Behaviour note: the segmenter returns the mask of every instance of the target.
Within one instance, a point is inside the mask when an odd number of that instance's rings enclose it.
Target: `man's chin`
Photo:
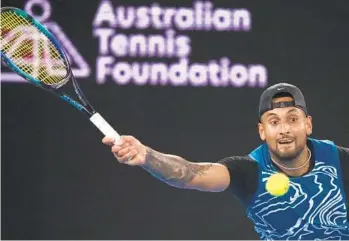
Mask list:
[[[286,160],[292,160],[296,158],[298,153],[294,150],[290,151],[278,150],[277,152],[277,156],[279,159]]]

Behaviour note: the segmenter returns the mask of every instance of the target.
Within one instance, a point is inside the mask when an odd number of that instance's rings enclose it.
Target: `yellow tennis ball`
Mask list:
[[[285,194],[288,191],[290,182],[289,178],[284,174],[282,173],[278,173],[271,175],[268,179],[266,183],[266,189],[271,195],[276,196],[281,196]]]

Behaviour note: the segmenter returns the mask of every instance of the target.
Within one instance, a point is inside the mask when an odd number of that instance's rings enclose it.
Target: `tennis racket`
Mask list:
[[[89,103],[83,94],[71,70],[71,66],[63,48],[57,39],[39,22],[27,13],[20,9],[12,7],[4,7],[0,9],[1,15],[1,30],[0,34],[1,44],[1,58],[3,63],[14,72],[36,86],[48,91],[54,94],[86,115],[93,124],[106,136],[110,136],[114,137],[116,142],[120,136],[108,123]],[[75,99],[62,89],[70,90],[75,93]]]

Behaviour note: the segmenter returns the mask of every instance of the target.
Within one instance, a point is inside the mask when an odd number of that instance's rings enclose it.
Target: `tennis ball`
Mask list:
[[[285,174],[281,173],[275,173],[269,177],[266,183],[266,189],[271,195],[276,196],[281,196],[285,194],[288,191],[289,187],[289,183],[290,183],[289,179]]]

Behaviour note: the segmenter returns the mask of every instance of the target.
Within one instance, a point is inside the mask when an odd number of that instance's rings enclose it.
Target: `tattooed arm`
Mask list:
[[[123,136],[120,142],[118,142],[115,146],[112,139],[107,137],[103,138],[103,143],[108,144],[112,146],[112,151],[119,162],[132,166],[139,165],[155,177],[169,185],[180,188],[193,189],[204,191],[217,192],[225,190],[229,186],[230,180],[229,170],[224,165],[216,163],[202,163],[190,162],[179,156],[161,153],[143,145],[140,141],[131,136]]]
[[[145,163],[141,166],[157,178],[170,185],[181,188],[195,189],[205,191],[222,191],[228,187],[230,178],[229,173],[226,167],[220,164],[212,163],[198,163],[190,162],[178,156],[161,153],[152,149],[147,147],[147,151]]]

